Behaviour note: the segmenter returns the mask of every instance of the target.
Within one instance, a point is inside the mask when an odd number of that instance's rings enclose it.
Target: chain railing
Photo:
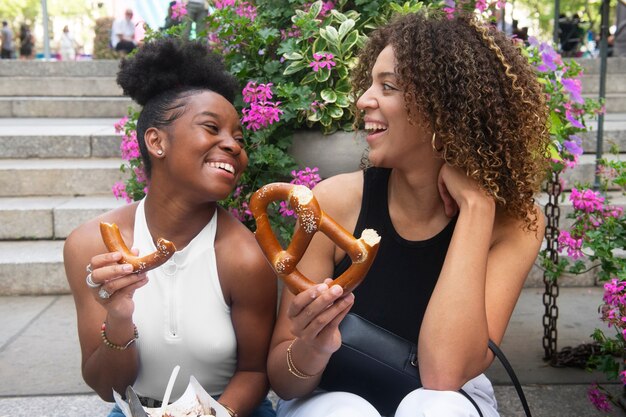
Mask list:
[[[545,287],[545,291],[543,295],[543,302],[545,309],[543,319],[544,334],[543,338],[544,356],[544,360],[555,361],[557,350],[557,322],[559,310],[556,303],[559,292],[558,280],[545,269],[543,278]],[[545,187],[548,197],[548,201],[545,207],[546,223],[545,235],[546,247],[546,258],[555,266],[559,265],[558,242],[560,213],[559,200],[562,190],[558,172],[553,171]]]

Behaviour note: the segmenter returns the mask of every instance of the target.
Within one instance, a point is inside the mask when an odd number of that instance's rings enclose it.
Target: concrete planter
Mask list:
[[[294,157],[301,167],[311,167],[318,166],[321,177],[326,178],[341,173],[351,172],[359,169],[361,158],[366,150],[367,144],[363,136],[354,132],[339,132],[329,135],[324,135],[320,132],[303,130],[294,133],[292,145],[290,149],[290,154]]]

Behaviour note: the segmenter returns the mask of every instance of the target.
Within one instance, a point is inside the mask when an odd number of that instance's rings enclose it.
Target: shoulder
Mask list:
[[[363,171],[357,171],[352,173],[340,174],[326,179],[315,186],[313,192],[322,209],[341,223],[344,218],[351,217],[356,212],[357,216],[360,209],[363,192]]]
[[[528,213],[528,217],[532,219],[536,218],[536,227],[531,230],[525,227],[525,222],[521,219],[514,218],[500,211],[497,212],[494,224],[492,243],[492,247],[497,246],[503,246],[511,248],[511,250],[521,251],[536,255],[543,240],[545,229],[545,218],[539,206],[535,205],[532,212]]]
[[[215,246],[216,250],[222,257],[217,261],[224,266],[242,271],[254,271],[267,262],[252,232],[243,224],[222,207],[218,207],[217,232],[216,231]]]

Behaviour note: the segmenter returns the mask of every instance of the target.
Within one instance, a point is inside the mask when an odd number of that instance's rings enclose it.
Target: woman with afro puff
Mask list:
[[[66,273],[76,304],[84,381],[106,401],[113,401],[113,390],[123,395],[131,385],[145,407],[160,407],[172,369],[181,365],[171,398],[173,402],[184,393],[191,375],[233,415],[263,417],[275,415],[266,397],[269,387],[265,367],[271,333],[275,318],[277,291],[275,277],[250,231],[218,204],[232,192],[249,161],[239,116],[232,104],[237,86],[236,80],[226,72],[220,58],[200,43],[169,38],[146,43],[134,56],[121,61],[117,80],[124,92],[142,106],[137,125],[137,137],[149,184],[149,191],[143,200],[107,212],[80,226],[67,238],[64,249]],[[125,243],[141,256],[154,252],[157,239],[162,237],[173,242],[178,250],[167,263],[146,273],[132,273],[132,266],[118,263],[121,253],[108,251],[100,235],[99,222],[117,223]],[[116,405],[109,416],[123,416]]]
[[[365,228],[377,230],[381,237],[378,254],[367,276],[355,291],[347,294],[327,279],[342,274],[351,263],[345,252],[319,233],[314,237],[298,268],[304,274],[320,284],[296,296],[284,291],[268,360],[268,373],[273,390],[282,398],[277,407],[278,417],[356,417],[479,416],[499,416],[492,386],[483,373],[495,358],[488,347],[489,338],[500,345],[525,280],[537,256],[544,234],[544,219],[534,199],[547,170],[547,112],[542,89],[531,66],[513,40],[469,16],[442,17],[430,14],[407,14],[374,31],[366,43],[353,74],[357,106],[368,144],[370,167],[361,172],[341,174],[321,182],[313,189],[320,205],[335,220],[358,237]],[[374,402],[374,394],[384,388],[365,366],[346,366],[331,360],[343,343],[339,324],[350,311],[418,346],[416,362],[423,388],[410,389],[382,402]],[[335,383],[332,374],[355,380],[350,386]],[[476,405],[458,391],[462,387]]]

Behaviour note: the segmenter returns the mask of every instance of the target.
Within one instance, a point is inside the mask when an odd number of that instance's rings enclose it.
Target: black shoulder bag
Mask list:
[[[410,392],[422,386],[417,366],[417,349],[416,345],[353,313],[349,313],[343,320],[339,327],[342,337],[342,345],[338,351],[333,354],[324,372],[319,387],[328,391],[347,391],[361,396],[369,401],[383,415],[392,416],[401,400]],[[513,369],[501,350],[490,339],[489,347],[502,363],[513,382],[527,417],[531,417],[530,410],[520,383]],[[475,401],[461,388],[460,392],[472,403],[482,417],[482,413]]]

